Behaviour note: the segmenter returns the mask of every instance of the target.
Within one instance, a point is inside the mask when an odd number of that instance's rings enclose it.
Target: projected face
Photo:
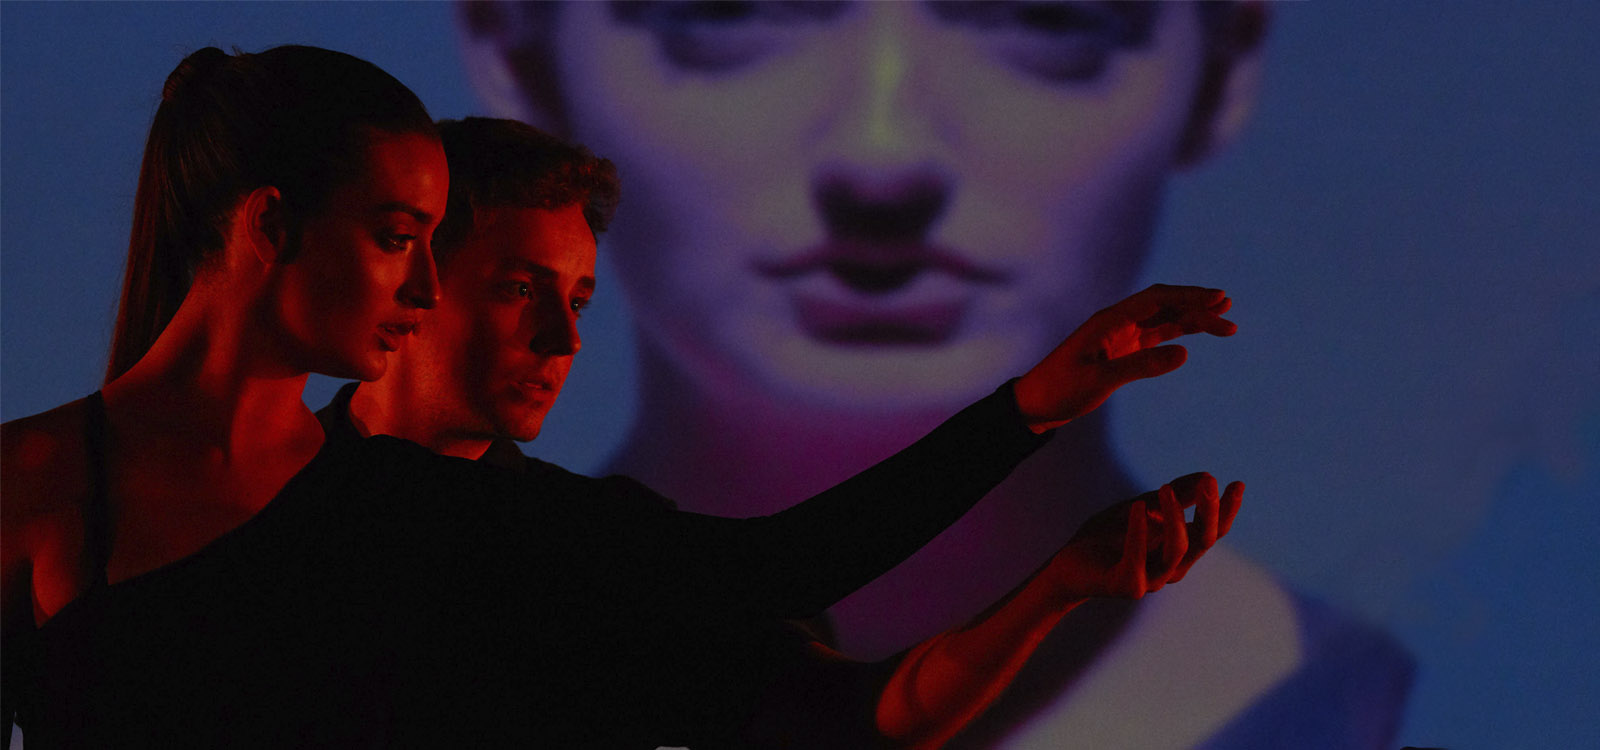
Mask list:
[[[565,112],[573,135],[616,161],[626,186],[626,206],[612,230],[617,263],[645,343],[701,389],[749,388],[769,397],[845,406],[893,407],[962,401],[1025,369],[1081,319],[1126,292],[1142,260],[1165,179],[1178,160],[1200,83],[1201,25],[1193,8],[1147,4],[890,3],[853,5],[782,3],[581,4],[563,8],[555,35]]]

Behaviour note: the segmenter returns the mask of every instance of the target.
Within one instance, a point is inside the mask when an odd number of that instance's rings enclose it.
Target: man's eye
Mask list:
[[[581,317],[583,310],[589,306],[590,300],[586,298],[575,298],[570,304],[570,308],[577,316]]]
[[[639,3],[631,2],[612,3],[612,15],[619,23],[643,28],[655,36],[661,53],[670,63],[686,70],[705,72],[726,72],[757,61],[784,48],[796,32],[807,30],[810,24],[831,20],[845,7],[839,2],[809,2],[733,0],[691,0],[686,2]]]
[[[416,235],[390,233],[379,236],[379,245],[387,252],[403,252],[412,249],[417,239]]]
[[[533,289],[530,283],[523,281],[510,281],[497,284],[496,291],[501,296],[513,300],[522,300],[531,299],[533,295]]]

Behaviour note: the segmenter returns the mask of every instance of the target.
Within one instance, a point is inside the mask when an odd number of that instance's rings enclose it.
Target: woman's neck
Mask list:
[[[151,429],[229,454],[252,451],[286,443],[303,444],[317,421],[301,400],[308,374],[288,364],[262,332],[263,327],[252,323],[251,312],[235,303],[217,302],[218,295],[197,288],[185,301],[147,353],[125,373],[102,388],[109,408],[133,413],[137,418],[123,423],[134,429]]]
[[[249,306],[193,291],[151,348],[131,369],[101,389],[105,400],[107,493],[113,512],[112,546],[105,576],[113,583],[139,575],[193,554],[256,515],[319,452],[325,439],[320,425],[301,399],[307,374],[288,367],[262,325],[253,325]]]

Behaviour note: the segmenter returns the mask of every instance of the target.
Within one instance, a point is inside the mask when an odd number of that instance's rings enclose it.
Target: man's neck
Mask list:
[[[399,378],[386,378],[380,381],[361,384],[350,400],[348,417],[358,432],[365,436],[388,435],[415,442],[438,454],[475,460],[483,455],[493,441],[493,437],[470,433],[451,428],[438,418],[434,411],[426,407],[428,401],[417,394]]]

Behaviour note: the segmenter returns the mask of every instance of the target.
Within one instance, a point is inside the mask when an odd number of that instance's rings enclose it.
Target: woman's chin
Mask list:
[[[313,370],[314,372],[334,378],[370,382],[381,379],[387,371],[389,362],[387,354],[382,352],[374,352],[365,356],[340,359]]]

